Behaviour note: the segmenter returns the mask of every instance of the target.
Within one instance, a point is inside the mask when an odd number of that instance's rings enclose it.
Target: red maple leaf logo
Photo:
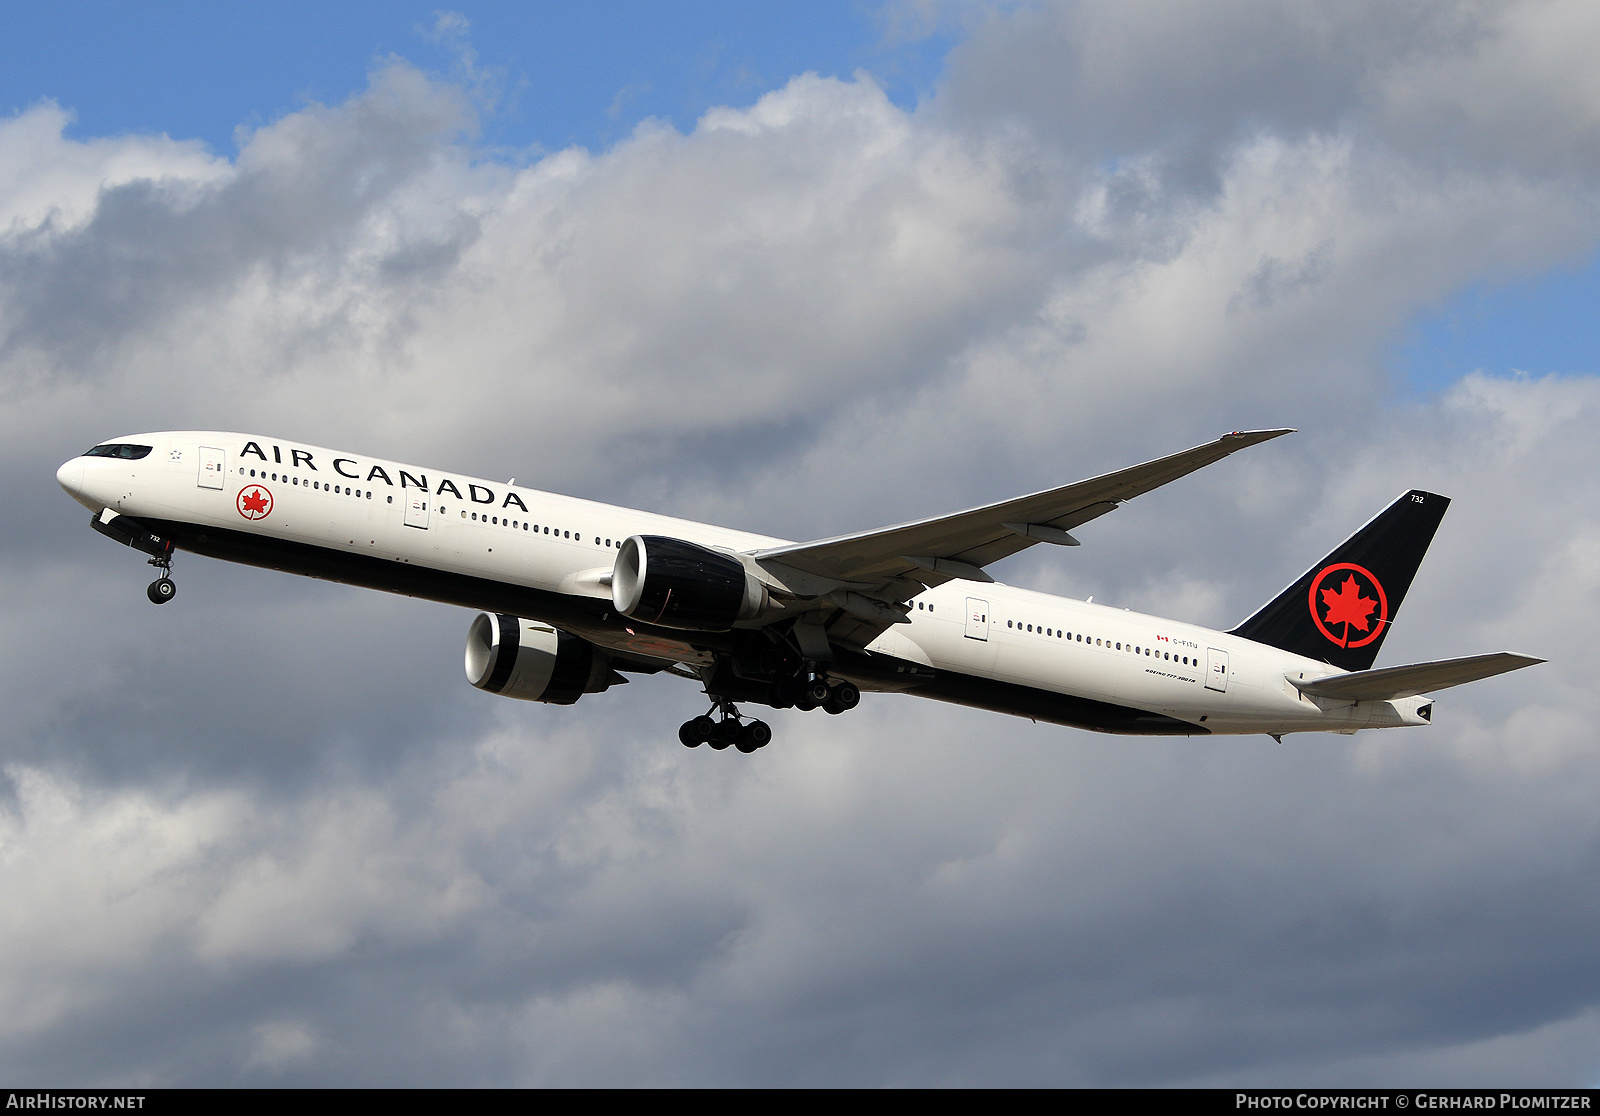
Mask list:
[[[238,499],[238,511],[245,519],[256,520],[264,518],[271,512],[273,501],[270,491],[256,484],[239,492]]]
[[[1384,587],[1368,569],[1354,563],[1340,563],[1327,566],[1312,578],[1309,601],[1312,622],[1325,638],[1343,648],[1356,648],[1368,645],[1379,638],[1389,621],[1389,610]],[[1336,589],[1321,587],[1334,584],[1339,573],[1344,575]],[[1337,625],[1340,635],[1330,630]]]
[[[1363,632],[1369,631],[1369,619],[1378,602],[1374,599],[1363,596],[1354,576],[1350,574],[1341,584],[1337,592],[1322,588],[1321,593],[1326,610],[1325,624],[1345,623],[1347,635],[1351,627]]]

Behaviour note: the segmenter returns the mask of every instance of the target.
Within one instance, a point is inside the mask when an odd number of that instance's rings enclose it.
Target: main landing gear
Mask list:
[[[722,750],[732,745],[746,755],[766,746],[772,740],[772,730],[766,722],[759,720],[743,723],[736,707],[731,702],[715,699],[713,710],[719,712],[719,718],[714,720],[710,714],[698,716],[680,726],[679,737],[684,746],[693,748],[707,742],[713,750]]]
[[[149,564],[157,568],[162,576],[147,587],[147,597],[153,603],[159,605],[172,600],[176,592],[176,586],[170,575],[174,548],[171,541],[167,541],[163,550],[149,559]]]
[[[679,739],[686,747],[693,748],[707,742],[713,750],[724,750],[730,745],[747,754],[766,746],[772,739],[772,728],[761,719],[744,723],[736,706],[728,698],[712,696],[713,707],[708,713],[684,722],[679,731]],[[767,704],[779,709],[792,707],[804,711],[821,708],[830,714],[837,715],[855,707],[860,702],[861,692],[855,684],[848,681],[829,682],[821,673],[810,672],[774,682]]]
[[[856,685],[846,680],[830,684],[824,676],[813,673],[774,683],[773,704],[780,708],[792,707],[804,711],[821,708],[831,715],[837,715],[854,708],[860,702],[861,692]]]

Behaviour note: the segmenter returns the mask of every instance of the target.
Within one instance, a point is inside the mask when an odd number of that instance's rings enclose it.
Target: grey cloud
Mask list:
[[[266,1019],[297,1010],[335,1050],[314,1053],[288,1080],[418,1080],[394,1058],[397,1025],[410,1042],[438,1025],[429,1005],[444,994],[482,1035],[470,1049],[421,1073],[459,1081],[481,1058],[509,1048],[513,1081],[1168,1083],[1223,1067],[1258,1074],[1313,1047],[1332,1059],[1486,1038],[1580,1011],[1595,991],[1584,979],[1594,859],[1556,837],[1593,806],[1585,792],[1552,804],[1536,777],[1482,783],[1446,742],[1386,746],[1385,775],[1345,740],[1280,749],[1266,742],[1068,742],[1042,729],[983,744],[964,733],[996,734],[981,714],[907,716],[887,700],[856,723],[792,724],[777,770],[695,768],[699,756],[625,743],[623,768],[518,734],[479,749],[475,762],[442,780],[446,796],[402,812],[403,849],[382,851],[392,826],[370,827],[373,792],[348,787],[291,807],[235,854],[247,863],[196,878],[208,892],[238,887],[274,902],[247,861],[264,853],[301,884],[330,834],[335,906],[283,936],[234,938],[223,969],[168,973],[214,999],[237,1048]],[[487,897],[433,931],[400,882],[439,858],[460,866],[433,879],[484,879]],[[359,979],[368,1011],[396,996],[394,1024],[357,1017],[300,981],[319,972],[345,992]],[[252,972],[285,964],[293,980],[263,1000]],[[369,927],[324,960],[322,928],[348,925]],[[571,1045],[553,1061],[539,1046],[559,1029]],[[596,761],[611,773],[595,783],[582,772]],[[278,960],[279,942],[310,956]],[[168,916],[186,922],[192,899]],[[583,733],[593,750],[610,734]],[[214,920],[200,895],[199,924]]]
[[[1593,108],[1574,87],[1582,51],[1572,45],[1593,35],[1592,16],[1582,5],[1431,1],[1372,3],[1152,0],[1112,5],[1061,0],[1027,5],[981,22],[952,56],[950,76],[940,95],[944,112],[980,128],[1007,119],[1089,161],[1115,161],[1150,152],[1171,185],[1208,192],[1220,186],[1219,164],[1242,138],[1261,132],[1296,138],[1347,131],[1460,165],[1593,167]]]

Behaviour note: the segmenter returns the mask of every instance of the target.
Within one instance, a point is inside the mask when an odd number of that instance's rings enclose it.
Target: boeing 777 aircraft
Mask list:
[[[995,583],[983,567],[1038,543],[1077,547],[1073,532],[1121,503],[1289,430],[1233,432],[1212,442],[1086,481],[954,514],[810,542],[793,542],[260,435],[190,431],[132,435],[98,445],[59,468],[59,484],[91,511],[95,530],[146,553],[162,575],[147,592],[158,605],[173,598],[172,559],[179,550],[483,610],[468,626],[465,667],[471,685],[502,696],[564,705],[628,680],[622,675],[668,672],[702,683],[711,709],[680,727],[682,743],[753,752],[772,739],[767,723],[743,718],[735,702],[842,713],[858,704],[863,690],[901,692],[1102,732],[1161,735],[1339,732],[1430,723],[1433,705],[1426,693],[1542,662],[1505,652],[1378,669],[1372,665],[1449,502],[1431,492],[1408,491],[1239,626],[1226,632]]]

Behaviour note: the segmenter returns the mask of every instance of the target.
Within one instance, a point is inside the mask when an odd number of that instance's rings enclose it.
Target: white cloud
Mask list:
[[[258,1067],[280,1072],[288,1066],[305,1061],[316,1048],[315,1031],[302,1024],[278,1021],[261,1025],[254,1029],[256,1044],[245,1064],[247,1069]]]
[[[60,232],[77,228],[94,215],[102,191],[142,181],[181,183],[193,190],[216,182],[228,173],[227,161],[209,155],[198,141],[178,142],[165,137],[129,137],[63,143],[62,133],[73,117],[54,102],[43,101],[0,125],[0,230],[9,238],[46,231]]]

